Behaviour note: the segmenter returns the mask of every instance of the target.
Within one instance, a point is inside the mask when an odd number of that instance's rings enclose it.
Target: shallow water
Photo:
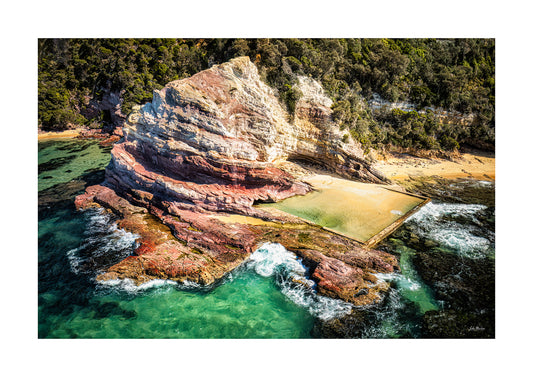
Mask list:
[[[110,161],[109,147],[103,148],[98,143],[88,140],[84,141],[73,139],[60,141],[56,140],[50,140],[39,142],[38,165],[38,187],[39,191],[46,189],[61,183],[66,183],[76,179],[85,174],[104,169]]]
[[[424,200],[420,198],[390,190],[374,184],[367,184],[339,179],[324,175],[318,175],[307,179],[316,190],[304,196],[294,196],[279,202],[260,204],[261,208],[274,208],[295,215],[353,238],[361,242],[365,242],[410,211]]]
[[[312,324],[311,315],[304,310],[300,310],[281,293],[276,287],[274,279],[267,279],[252,273],[241,273],[236,277],[208,292],[203,292],[193,287],[181,287],[169,282],[157,281],[139,288],[128,282],[110,282],[105,285],[94,287],[94,292],[83,307],[78,308],[67,316],[57,316],[55,321],[60,321],[46,336],[51,337],[114,338],[295,338],[308,337]]]
[[[475,284],[475,280],[460,280],[455,290],[439,289],[451,279],[443,272],[444,280],[432,281],[427,268],[441,264],[458,276],[467,268],[469,274],[476,273],[476,265],[494,257],[493,206],[481,203],[441,203],[437,200],[429,209],[412,218],[379,247],[398,255],[403,272],[377,276],[391,283],[392,288],[381,304],[355,310],[350,316],[345,316],[352,308],[348,304],[316,295],[313,282],[309,280],[307,271],[295,255],[276,244],[268,244],[255,252],[247,262],[214,286],[202,287],[157,281],[137,287],[125,280],[99,284],[94,277],[104,269],[131,254],[136,246],[136,236],[116,228],[112,217],[98,210],[74,211],[73,200],[87,185],[100,183],[104,179],[103,168],[109,161],[109,148],[102,148],[94,141],[62,140],[39,142],[39,249],[38,253],[39,295],[39,338],[297,338],[330,337],[383,338],[424,336],[424,321],[434,313],[447,313],[449,308],[478,315],[476,311],[460,300],[464,295],[460,284]],[[489,305],[484,301],[477,300],[478,306]],[[428,258],[434,254],[445,259]]]

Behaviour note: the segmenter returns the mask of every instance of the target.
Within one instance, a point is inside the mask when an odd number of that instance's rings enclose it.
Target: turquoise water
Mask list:
[[[67,183],[73,180],[79,179],[80,176],[104,169],[110,161],[109,148],[102,148],[99,144],[94,141],[68,140],[51,140],[47,141],[39,142],[38,165],[38,187],[39,191],[46,189],[61,183]]]
[[[411,259],[416,251],[401,244],[396,244],[396,250],[400,253],[399,262],[401,270],[401,274],[397,273],[391,274],[376,274],[380,279],[391,282],[394,282],[404,298],[415,304],[420,314],[423,314],[430,310],[438,310],[441,306],[435,298],[434,298],[430,288],[421,281],[414,267]]]
[[[135,238],[113,226],[113,219],[104,213],[94,210],[76,212],[72,204],[75,195],[83,192],[83,186],[103,180],[102,170],[109,161],[109,149],[100,147],[96,142],[86,141],[63,140],[39,143],[39,323],[39,337],[66,338],[309,338],[314,321],[311,305],[297,305],[282,292],[284,272],[273,260],[268,261],[275,266],[270,274],[258,274],[252,262],[233,272],[222,284],[206,289],[192,286],[185,287],[163,282],[155,282],[138,288],[126,282],[103,286],[94,280],[99,271],[132,253],[135,247]]]
[[[159,281],[149,288],[135,289],[127,286],[107,287],[97,287],[97,293],[90,297],[85,305],[72,312],[67,316],[59,315],[54,319],[55,323],[48,333],[48,337],[68,338],[73,337],[94,338],[308,338],[313,324],[311,315],[288,300],[277,288],[273,279],[266,279],[252,273],[242,273],[232,281],[221,285],[209,292],[203,293],[196,290],[178,289],[173,285]]]
[[[135,236],[116,228],[113,217],[99,210],[75,211],[73,199],[88,185],[100,183],[104,178],[103,170],[110,160],[109,148],[100,147],[96,141],[56,140],[39,143],[39,203],[38,298],[39,338],[305,338],[339,336],[337,332],[331,336],[324,327],[339,318],[351,318],[356,325],[343,327],[343,336],[365,338],[419,337],[424,316],[446,308],[446,302],[436,296],[431,287],[423,282],[412,260],[426,249],[428,242],[433,242],[432,247],[460,258],[481,259],[494,256],[493,237],[478,223],[485,207],[468,204],[437,204],[408,222],[397,238],[389,238],[384,247],[398,256],[403,272],[378,276],[392,284],[392,288],[381,304],[356,310],[361,315],[355,320],[346,314],[353,310],[349,304],[316,295],[307,271],[295,256],[278,244],[268,244],[256,251],[247,262],[214,286],[179,285],[171,282],[156,281],[137,287],[127,281],[113,281],[106,284],[97,283],[95,277],[101,271],[131,254],[136,246]],[[413,235],[427,243],[417,244],[407,242]]]

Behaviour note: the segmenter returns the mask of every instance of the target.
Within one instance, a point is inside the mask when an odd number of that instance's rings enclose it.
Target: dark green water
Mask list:
[[[135,248],[135,236],[117,229],[111,217],[95,210],[76,212],[73,205],[74,197],[88,185],[100,183],[104,178],[103,170],[109,161],[109,148],[103,148],[93,141],[58,140],[39,143],[39,246],[38,255],[39,301],[38,310],[40,338],[293,338],[338,337],[375,338],[439,336],[455,336],[449,329],[449,321],[464,322],[470,328],[480,321],[491,321],[477,312],[494,308],[491,298],[468,297],[468,287],[476,284],[474,277],[494,261],[493,209],[482,203],[436,203],[410,221],[383,244],[382,248],[399,256],[403,274],[378,275],[394,287],[380,305],[352,311],[348,304],[316,295],[301,263],[280,245],[270,244],[255,252],[249,261],[211,288],[157,281],[136,288],[127,281],[118,281],[103,285],[96,282],[94,277],[102,270],[131,254]],[[296,275],[301,280],[306,280],[310,286],[294,285],[290,279]],[[428,273],[437,267],[443,267],[438,280]],[[481,334],[467,333],[461,336],[486,336],[487,330]],[[473,191],[477,190],[474,183],[466,183]]]

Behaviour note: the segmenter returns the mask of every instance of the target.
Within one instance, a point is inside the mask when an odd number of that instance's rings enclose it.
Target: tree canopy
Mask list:
[[[264,80],[275,89],[291,114],[300,94],[295,86],[297,75],[310,76],[319,81],[333,101],[334,119],[356,139],[368,146],[394,145],[430,149],[451,149],[476,142],[490,146],[494,146],[495,124],[495,39],[40,39],[38,53],[38,74],[39,123],[43,129],[63,129],[69,124],[101,124],[106,121],[104,114],[95,114],[85,111],[90,100],[101,100],[106,93],[114,92],[120,94],[122,113],[128,113],[134,104],[150,101],[153,89],[159,89],[170,81],[188,77],[215,64],[224,62],[234,57],[247,55],[256,63]],[[439,108],[474,115],[472,123],[461,125],[440,124],[431,111],[419,111],[426,107]],[[367,102],[375,94],[390,102],[402,101],[414,104],[416,109],[406,112],[397,109],[373,110]]]

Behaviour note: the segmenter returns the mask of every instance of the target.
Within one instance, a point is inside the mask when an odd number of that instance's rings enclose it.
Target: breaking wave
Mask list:
[[[274,243],[266,243],[254,252],[243,266],[226,276],[223,283],[232,283],[235,273],[255,273],[264,277],[274,277],[276,284],[282,293],[291,301],[297,305],[306,309],[310,314],[323,320],[328,320],[349,314],[354,306],[343,301],[318,295],[315,289],[315,283],[307,277],[308,271],[298,259],[295,254],[286,250],[282,245]],[[150,291],[164,291],[168,289],[207,291],[211,288],[187,281],[180,283],[174,281],[157,279],[138,285],[130,279],[114,279],[99,282],[99,289],[105,293],[109,289],[129,294],[138,294]]]
[[[310,314],[323,320],[327,320],[348,314],[353,306],[346,302],[318,295],[315,288],[315,283],[308,278],[308,271],[294,253],[287,251],[281,244],[267,243],[255,251],[241,268],[227,275],[222,283],[230,283],[233,279],[233,274],[242,273],[247,270],[265,277],[274,277],[276,284],[282,293],[290,300],[299,306],[304,307]],[[92,209],[85,212],[87,219],[87,229],[84,233],[85,238],[82,245],[67,252],[71,268],[74,273],[95,276],[107,267],[117,263],[133,253],[137,245],[136,241],[139,236],[117,228],[114,219],[102,209]],[[171,289],[206,291],[213,287],[207,287],[188,281],[180,283],[174,281],[157,279],[138,285],[130,279],[116,279],[105,281],[99,281],[97,290],[106,291],[112,290],[130,294],[134,294]]]
[[[420,282],[413,278],[408,277],[404,275],[397,273],[375,273],[374,276],[376,276],[380,281],[384,281],[389,282],[394,281],[403,289],[411,291],[416,291],[422,288]]]
[[[169,280],[156,279],[137,285],[130,279],[125,279],[115,279],[103,281],[99,282],[103,287],[112,288],[134,294],[152,289],[175,286],[179,283]]]
[[[353,306],[343,301],[318,295],[315,289],[315,283],[311,280],[307,278],[308,271],[298,259],[295,254],[286,250],[281,244],[273,243],[266,243],[258,249],[252,254],[247,262],[246,267],[265,277],[274,276],[281,291],[287,298],[296,304],[307,309],[312,315],[323,320],[328,320],[345,315],[351,312]]]
[[[111,216],[99,207],[98,209],[88,209],[84,214],[87,219],[87,228],[84,233],[84,239],[82,245],[67,252],[67,255],[70,265],[72,271],[77,274],[94,274],[109,266],[119,262],[131,254],[137,246],[136,241],[139,236],[135,234],[119,229]]]
[[[472,221],[476,221],[476,214],[487,208],[485,205],[477,204],[461,204],[439,203],[430,202],[409,218],[408,221],[420,222],[435,221],[440,219],[444,216],[460,217],[461,216],[469,217]]]
[[[478,258],[483,257],[494,251],[493,238],[494,240],[494,233],[483,227],[479,219],[487,207],[479,204],[460,204],[438,203],[429,203],[421,209],[407,220],[408,224],[414,227],[414,229],[419,235],[430,239],[449,249],[453,250],[462,256],[472,258]]]

